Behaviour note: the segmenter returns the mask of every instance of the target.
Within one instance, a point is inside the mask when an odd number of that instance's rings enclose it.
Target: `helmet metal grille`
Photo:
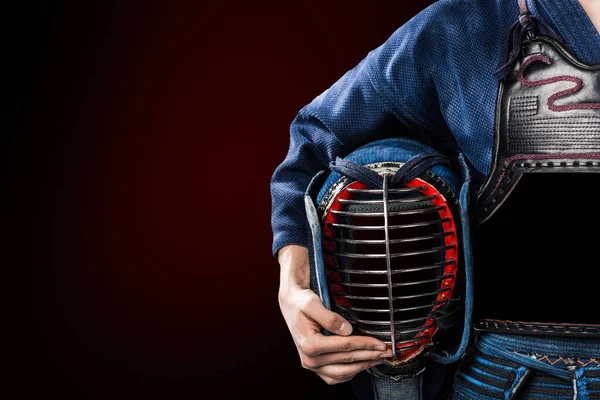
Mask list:
[[[431,184],[422,179],[414,179],[400,187],[388,188],[389,175],[385,174],[383,189],[372,189],[356,181],[336,188],[337,192],[331,195],[322,214],[324,260],[330,294],[334,310],[349,320],[357,333],[375,337],[387,343],[393,351],[393,363],[402,363],[423,352],[439,328],[434,317],[436,309],[443,306],[451,299],[457,272],[458,248],[456,226],[445,197]]]

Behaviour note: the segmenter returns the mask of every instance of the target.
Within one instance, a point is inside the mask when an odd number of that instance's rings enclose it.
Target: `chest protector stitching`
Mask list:
[[[531,32],[523,41],[517,62],[500,83],[497,99],[495,120],[492,165],[489,176],[478,194],[478,222],[483,223],[499,208],[525,173],[564,172],[600,172],[600,64],[587,64],[578,59],[568,47],[556,39]]]

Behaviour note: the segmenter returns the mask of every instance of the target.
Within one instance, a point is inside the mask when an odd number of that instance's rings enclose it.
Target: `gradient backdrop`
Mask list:
[[[4,13],[9,72],[5,75],[4,94],[8,102],[3,120],[2,151],[2,225],[7,236],[5,272],[24,272],[24,287],[6,282],[17,291],[8,306],[25,305],[7,330],[17,333],[19,340],[5,344],[18,355],[10,365],[17,394],[9,398],[108,399],[196,399],[279,398],[283,399],[352,398],[348,385],[329,387],[311,372],[303,370],[277,303],[278,266],[271,253],[269,180],[273,171],[287,153],[289,125],[298,110],[330,85],[431,1],[340,1],[183,2],[167,1],[31,1],[16,13]]]

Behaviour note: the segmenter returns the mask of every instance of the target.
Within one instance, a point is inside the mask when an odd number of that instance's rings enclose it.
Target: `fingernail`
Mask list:
[[[381,345],[376,346],[376,349],[379,350],[383,351],[387,350],[387,345],[383,344]]]
[[[387,353],[382,353],[384,354],[380,355],[380,358],[388,358],[392,357],[392,356],[391,352],[385,352]]]
[[[339,329],[339,332],[343,334],[347,334],[351,333],[351,326],[345,322],[344,322],[340,325]]]

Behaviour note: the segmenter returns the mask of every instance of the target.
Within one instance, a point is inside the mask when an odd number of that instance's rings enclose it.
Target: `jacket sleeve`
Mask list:
[[[271,221],[273,234],[272,251],[275,258],[280,248],[293,244],[308,247],[308,227],[303,200],[304,193],[312,177],[338,156],[342,157],[361,145],[384,137],[408,135],[440,149],[452,146],[453,139],[444,120],[436,92],[435,71],[447,62],[443,32],[436,20],[442,17],[435,3],[418,14],[397,30],[385,43],[373,50],[357,65],[346,73],[335,83],[300,110],[291,124],[289,150],[283,162],[275,169],[270,182],[272,201]]]

